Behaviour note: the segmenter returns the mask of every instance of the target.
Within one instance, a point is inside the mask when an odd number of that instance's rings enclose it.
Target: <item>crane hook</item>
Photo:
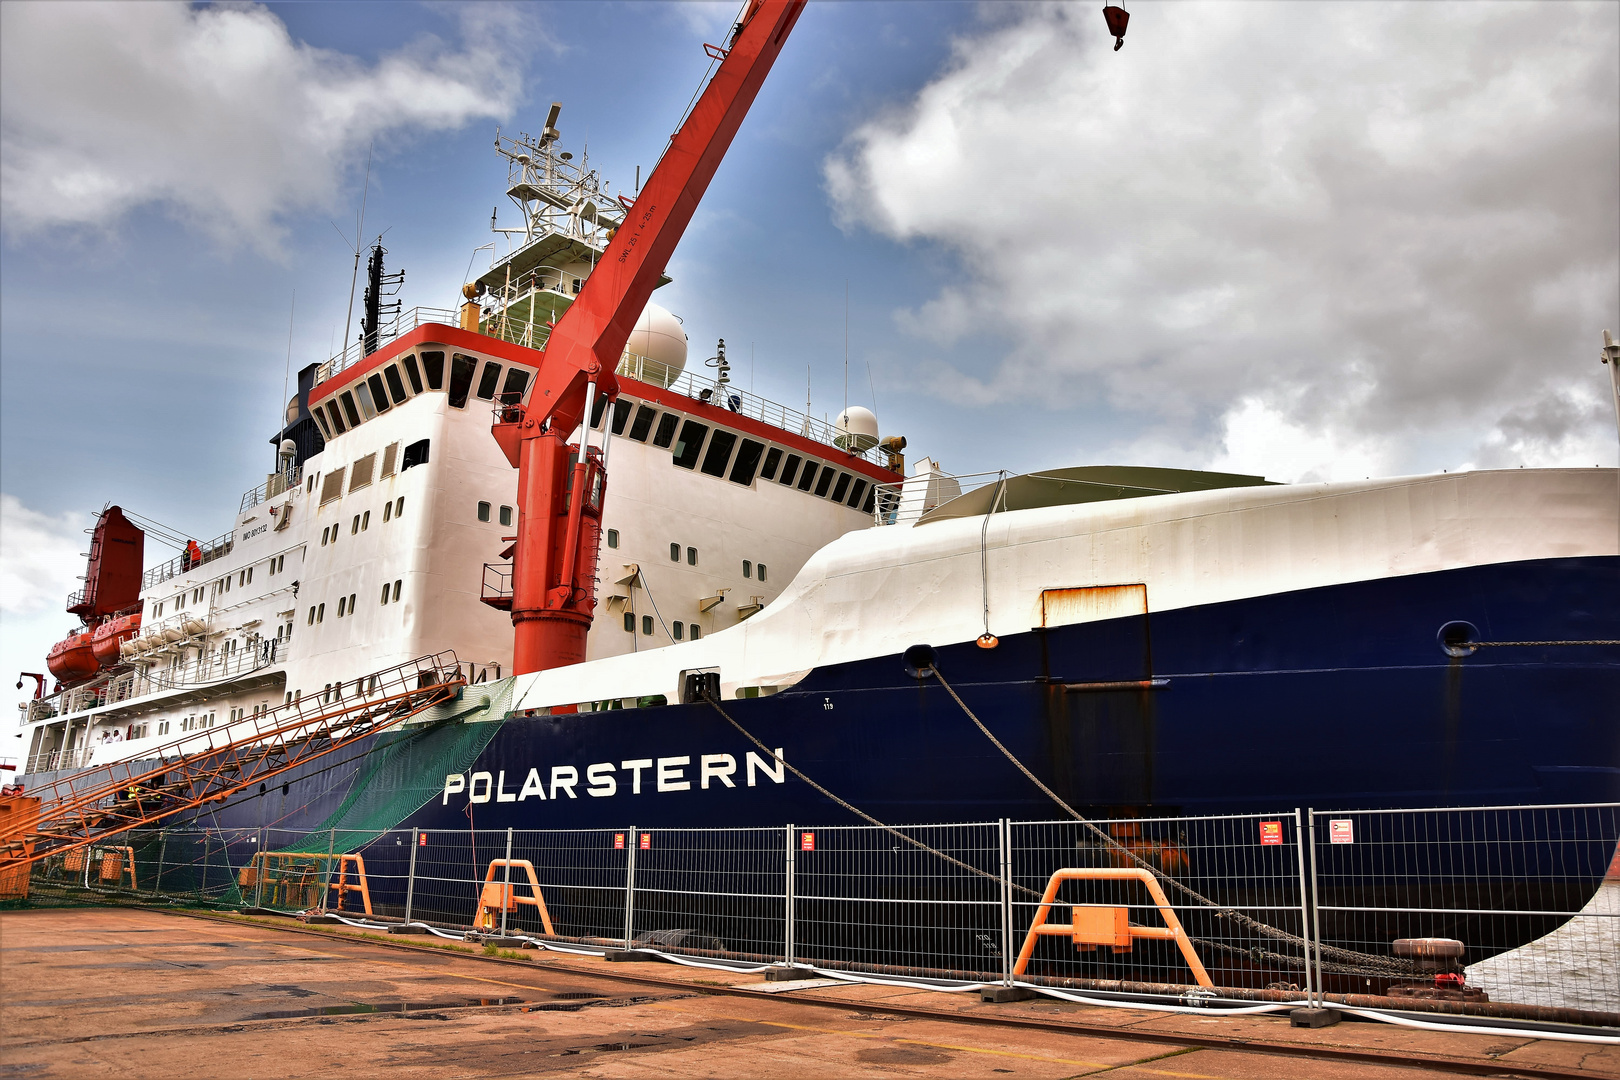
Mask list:
[[[1129,20],[1129,13],[1121,6],[1114,4],[1107,4],[1103,10],[1109,33],[1117,39],[1113,51],[1118,51],[1123,45],[1123,40]]]

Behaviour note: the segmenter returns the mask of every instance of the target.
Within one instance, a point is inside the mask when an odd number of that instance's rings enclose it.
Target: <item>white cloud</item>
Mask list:
[[[1489,5],[1256,4],[1136,5],[1125,49],[1113,54],[1098,11],[1072,5],[986,6],[987,24],[956,43],[950,63],[911,100],[863,124],[825,164],[825,184],[842,224],[949,251],[957,270],[932,300],[896,314],[900,328],[943,348],[994,341],[986,360],[918,371],[915,383],[943,396],[1043,401],[1058,407],[1099,400],[1212,459],[1278,475],[1347,475],[1485,464],[1614,462],[1612,419],[1599,404],[1605,371],[1596,363],[1601,330],[1620,321],[1620,99],[1612,69],[1620,44],[1620,5]]]
[[[89,523],[73,512],[54,517],[31,510],[10,494],[0,494],[0,615],[34,615],[53,608],[64,609],[68,594],[80,587],[77,577],[85,572],[85,556],[90,539],[83,531]],[[63,614],[63,622],[72,618]]]
[[[276,220],[291,211],[331,206],[346,171],[362,161],[371,139],[398,138],[408,131],[453,129],[471,119],[506,116],[519,96],[520,66],[513,52],[526,31],[523,12],[480,5],[457,6],[463,41],[457,49],[430,37],[368,65],[350,56],[294,41],[275,14],[255,4],[195,7],[182,3],[47,3],[12,0],[0,6],[0,204],[9,230],[25,232],[62,226],[108,229],[133,209],[157,204],[215,234],[271,248],[277,236]]]
[[[80,587],[79,576],[84,573],[89,536],[84,533],[90,519],[70,513],[54,517],[31,510],[10,494],[0,494],[0,678],[11,678],[20,671],[45,672],[46,655],[51,645],[77,625],[77,620],[64,612],[68,595]],[[15,753],[5,745],[0,745],[0,758]],[[24,688],[31,692],[34,685],[30,682]]]

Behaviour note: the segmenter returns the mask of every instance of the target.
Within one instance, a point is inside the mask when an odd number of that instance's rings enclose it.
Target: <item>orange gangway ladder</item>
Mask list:
[[[528,859],[493,859],[488,867],[474,924],[482,929],[495,929],[494,912],[513,912],[519,904],[536,907],[545,932],[548,936],[556,935],[544,900],[534,867]],[[524,870],[532,896],[515,895],[514,886],[525,883],[511,881],[510,868]],[[502,881],[494,881],[496,869],[505,867],[509,870]]]
[[[1117,953],[1130,950],[1135,939],[1171,940],[1175,942],[1200,987],[1214,986],[1155,876],[1149,870],[1138,868],[1065,868],[1055,872],[1050,879],[1013,969],[1014,976],[1023,975],[1041,936],[1069,936],[1081,950],[1109,946]],[[1070,924],[1047,922],[1061,884],[1072,880],[1103,881],[1137,881],[1145,886],[1166,925],[1162,927],[1137,925],[1129,923],[1129,908],[1121,906],[1073,906]]]

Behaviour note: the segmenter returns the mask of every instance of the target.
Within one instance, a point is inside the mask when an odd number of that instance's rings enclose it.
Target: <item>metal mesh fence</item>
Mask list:
[[[1603,884],[1620,836],[1620,804],[1311,813],[1314,894],[1318,904],[1318,934],[1328,959],[1334,947],[1389,958],[1405,970],[1335,970],[1325,959],[1324,988],[1413,999],[1507,1002],[1545,1007],[1620,1010],[1620,880]]]
[[[1600,1012],[1620,1021],[1620,872],[1604,885],[1620,839],[1620,803],[1561,806],[1359,811],[1300,810],[1277,814],[906,826],[781,826],[772,828],[537,830],[323,830],[180,828],[136,831],[36,863],[29,883],[40,902],[147,899],[295,913],[311,911],[609,948],[634,948],[749,964],[788,963],[898,977],[1010,983],[1183,999],[1189,993],[1277,1001],[1310,994],[1389,1007],[1500,1006]]]

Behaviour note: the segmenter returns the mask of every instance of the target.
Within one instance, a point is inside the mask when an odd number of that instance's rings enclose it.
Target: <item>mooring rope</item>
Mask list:
[[[1118,851],[1162,882],[1214,911],[1218,917],[1229,919],[1263,936],[1298,946],[1309,952],[1310,943],[1304,938],[1271,926],[1224,905],[1219,904],[1143,859],[1067,803],[1020,761],[979,719],[944,677],[936,665],[930,664],[929,670],[978,729],[1027,779],[1105,845]],[[1407,974],[1416,971],[1415,967],[1391,959],[1317,944],[1322,954],[1362,966],[1350,970],[1361,970],[1367,965],[1389,973]],[[1250,955],[1252,950],[1211,942],[1204,943]],[[1289,961],[1291,965],[1301,963],[1294,958],[1271,954],[1274,958]]]
[[[783,758],[745,728],[726,711],[710,690],[706,688],[703,697],[731,726],[768,756],[833,803],[911,846],[1000,886],[1003,882],[999,876],[960,860],[879,820],[828,790]],[[1106,844],[1117,848],[1160,879],[1185,892],[1220,913],[1270,932],[1269,936],[1309,949],[1304,940],[1220,907],[1137,857],[1068,806],[1022,766],[981,724],[981,729],[1028,776],[1079,821],[1099,834]],[[1322,963],[1321,970],[1336,973],[1365,973],[1369,965],[1391,974],[1411,974],[1413,969],[1387,959],[1325,946],[1322,954],[1355,960],[1354,964]],[[1188,935],[1194,944],[1245,957],[1258,962],[1267,960],[1292,968],[1305,968],[1309,962],[1306,956],[1291,956],[1253,947],[1248,948]],[[1040,900],[1043,893],[1009,880],[1010,889]],[[978,721],[952,690],[952,695],[974,721]]]

